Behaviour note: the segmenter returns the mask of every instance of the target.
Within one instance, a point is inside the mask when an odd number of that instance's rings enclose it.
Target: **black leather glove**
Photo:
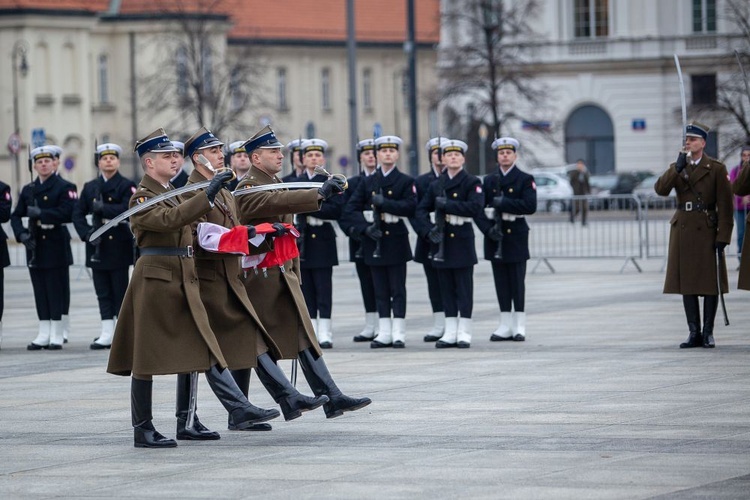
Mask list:
[[[441,242],[443,238],[443,232],[439,230],[436,226],[433,226],[428,233],[428,238],[431,243],[437,244]]]
[[[104,202],[98,199],[95,199],[92,204],[92,213],[96,215],[101,215],[103,214]]]
[[[339,194],[343,192],[343,186],[339,180],[335,178],[331,178],[326,180],[320,188],[318,188],[318,193],[322,196],[324,200],[328,200],[335,194]]]
[[[19,237],[20,242],[30,251],[32,251],[35,249],[36,243],[29,232],[23,232]]]
[[[501,207],[503,199],[503,196],[497,196],[492,199],[492,205],[495,209],[499,210]]]
[[[720,252],[720,253],[724,251],[724,250],[728,243],[716,241],[715,246],[716,250]]]
[[[231,181],[233,177],[233,173],[229,170],[225,170],[215,175],[208,186],[205,188],[205,192],[210,202],[213,203],[216,196],[222,187],[227,184]]]
[[[365,231],[365,235],[374,240],[378,240],[382,238],[383,234],[382,230],[378,228],[375,224],[371,224],[373,225],[368,226]]]
[[[377,193],[379,194],[372,195],[371,202],[371,203],[374,207],[379,208],[384,204],[385,200],[385,199],[384,195]]]
[[[687,155],[685,151],[679,153],[677,159],[675,163],[675,168],[678,174],[682,172],[686,166],[687,164]]]
[[[440,196],[435,198],[434,202],[435,208],[435,210],[439,210],[443,211],[445,208],[447,202],[447,198],[443,196]]]
[[[257,234],[257,232],[255,226],[251,225],[247,225],[248,237],[248,239],[250,239],[254,238]]]
[[[503,237],[502,230],[496,226],[492,226],[487,233],[487,237],[493,241],[497,242],[501,241]]]
[[[276,222],[272,224],[272,226],[275,230],[273,233],[269,233],[270,236],[277,237],[283,236],[288,233],[288,229],[285,227],[283,223],[279,222]]]
[[[28,206],[27,209],[27,216],[30,218],[38,218],[40,217],[42,212],[41,208],[40,208],[36,206]]]

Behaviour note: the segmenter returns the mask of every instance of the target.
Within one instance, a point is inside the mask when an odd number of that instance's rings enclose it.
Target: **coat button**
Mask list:
[[[42,235],[42,238],[43,240],[46,239],[46,235]]]
[[[48,198],[45,194],[45,196],[43,196],[43,200],[46,201],[48,200]]]
[[[511,233],[511,229],[509,227],[506,232],[509,234]]]
[[[311,238],[315,239],[316,238],[316,234],[312,234],[311,237]]]
[[[373,195],[376,195],[376,192],[374,191],[373,190],[371,194]]]
[[[457,196],[457,193],[453,193],[453,198],[457,198],[458,194]]]
[[[450,233],[449,236],[450,238],[454,238],[455,236],[455,234],[454,233]]]
[[[109,240],[113,240],[113,236],[111,234],[109,237]]]
[[[513,192],[513,188],[509,188],[508,192],[511,193]]]
[[[112,201],[112,198],[110,197],[108,197],[108,201]]]
[[[390,234],[389,231],[385,231],[384,233],[385,235],[389,235]]]
[[[387,193],[389,196],[393,194],[393,193],[390,189]]]

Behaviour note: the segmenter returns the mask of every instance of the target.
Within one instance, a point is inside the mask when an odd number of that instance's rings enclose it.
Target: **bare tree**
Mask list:
[[[532,54],[531,46],[528,41],[542,37],[533,28],[532,23],[540,8],[539,0],[523,0],[508,2],[501,0],[466,0],[461,2],[449,1],[444,13],[446,25],[452,26],[449,41],[441,55],[442,78],[443,84],[441,98],[467,97],[476,107],[476,116],[491,116],[490,128],[495,135],[502,135],[504,124],[511,118],[533,121],[533,117],[519,115],[518,98],[529,103],[528,109],[534,109],[542,100],[545,94],[541,85],[533,81],[530,62]],[[504,100],[502,96],[513,96],[513,101]]]
[[[165,32],[158,36],[159,59],[152,73],[141,77],[143,105],[147,110],[158,110],[165,113],[169,120],[166,124],[175,137],[187,136],[204,124],[220,137],[227,137],[234,134],[244,137],[250,127],[250,109],[256,109],[261,101],[260,75],[262,67],[251,46],[245,45],[230,54],[226,46],[226,35],[231,24],[228,13],[232,3],[224,0],[155,0],[163,14],[167,14],[172,21]]]

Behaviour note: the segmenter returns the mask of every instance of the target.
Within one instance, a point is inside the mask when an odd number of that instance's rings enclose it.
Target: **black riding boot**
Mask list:
[[[683,295],[683,303],[689,329],[689,336],[686,342],[681,343],[679,347],[682,348],[688,348],[701,347],[703,344],[703,340],[701,336],[700,317],[700,309],[698,297],[697,295]]]
[[[134,446],[142,448],[152,448],[177,447],[176,441],[165,437],[156,431],[152,423],[152,381],[131,378],[131,408],[132,424],[134,428]]]
[[[715,348],[715,343],[713,333],[714,322],[717,311],[719,298],[718,295],[706,295],[704,298],[704,318],[702,340],[702,346],[705,348]]]
[[[196,413],[194,416],[194,424],[192,428],[186,428],[190,399],[190,374],[178,374],[177,379],[176,402],[176,411],[177,423],[176,438],[179,440],[216,440],[220,439],[220,435],[216,432],[212,431],[207,428],[200,422]]]
[[[258,363],[256,369],[260,381],[268,392],[280,406],[285,419],[288,421],[301,417],[302,413],[308,411],[318,408],[329,401],[327,396],[310,397],[300,393],[291,383],[283,372],[267,352],[257,358]]]
[[[371,404],[371,398],[354,398],[344,395],[336,385],[332,378],[321,355],[316,358],[312,349],[306,349],[299,353],[299,360],[308,383],[316,395],[326,395],[331,400],[323,406],[327,418],[332,418],[340,416],[345,412],[357,410]]]
[[[238,387],[247,398],[249,395],[249,386],[251,374],[251,369],[229,370]],[[266,423],[253,424],[243,429],[236,428],[233,424],[231,418],[229,418],[228,427],[229,430],[260,431],[271,431],[272,427],[270,424]]]
[[[221,403],[229,413],[229,423],[239,429],[243,429],[252,424],[266,421],[277,417],[281,414],[276,409],[265,409],[259,408],[251,404],[237,386],[228,369],[221,369],[215,364],[211,369],[205,372],[207,380],[211,388]]]

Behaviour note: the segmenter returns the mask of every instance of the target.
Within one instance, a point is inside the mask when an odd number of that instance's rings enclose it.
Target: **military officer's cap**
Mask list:
[[[52,159],[57,155],[56,151],[55,146],[49,145],[44,145],[31,150],[30,155],[33,162],[39,159],[48,158]]]
[[[55,158],[60,158],[63,152],[63,148],[59,146],[55,145],[49,145],[49,146],[52,150]]]
[[[244,145],[245,141],[239,140],[241,141],[235,141],[229,144],[228,148],[228,152],[230,155],[233,154],[237,153],[246,152]]]
[[[140,157],[148,153],[174,152],[178,151],[177,147],[170,140],[163,128],[159,128],[145,137],[137,141],[135,145],[134,150],[138,155]]]
[[[425,144],[425,148],[428,153],[430,153],[435,150],[443,148],[445,144],[450,140],[445,137],[435,137],[428,140]]]
[[[698,137],[706,140],[710,129],[709,127],[698,122],[693,121],[686,126],[686,136],[691,137]]]
[[[468,149],[468,145],[464,142],[459,140],[450,139],[442,143],[442,148],[444,153],[453,152],[461,152],[464,156]]]
[[[112,143],[105,143],[97,146],[96,151],[97,155],[100,157],[107,155],[113,155],[119,158],[122,153],[122,149],[119,145]]]
[[[403,143],[402,139],[396,136],[383,136],[378,138],[374,141],[376,149],[378,150],[386,148],[398,149]]]
[[[375,148],[375,141],[372,139],[365,139],[358,142],[356,146],[357,154],[360,154],[365,151],[374,150]]]
[[[184,142],[178,141],[173,141],[175,140],[171,141],[172,144],[180,154],[184,156],[185,146]]]
[[[515,152],[519,149],[520,145],[519,141],[513,138],[509,137],[502,137],[494,140],[491,146],[493,150],[509,149]]]
[[[218,146],[223,146],[224,144],[209,130],[205,127],[201,127],[198,131],[191,136],[185,143],[185,156],[189,158],[194,154],[200,150]]]
[[[296,139],[291,141],[285,146],[287,151],[287,152],[292,153],[298,152],[300,150],[303,140],[301,139]]]
[[[321,139],[315,138],[303,140],[301,144],[301,148],[304,154],[308,152],[314,151],[318,151],[324,154],[328,147],[328,143]]]
[[[252,137],[246,141],[243,145],[248,155],[257,149],[267,149],[284,148],[283,144],[279,142],[270,126],[266,126],[258,132]]]

